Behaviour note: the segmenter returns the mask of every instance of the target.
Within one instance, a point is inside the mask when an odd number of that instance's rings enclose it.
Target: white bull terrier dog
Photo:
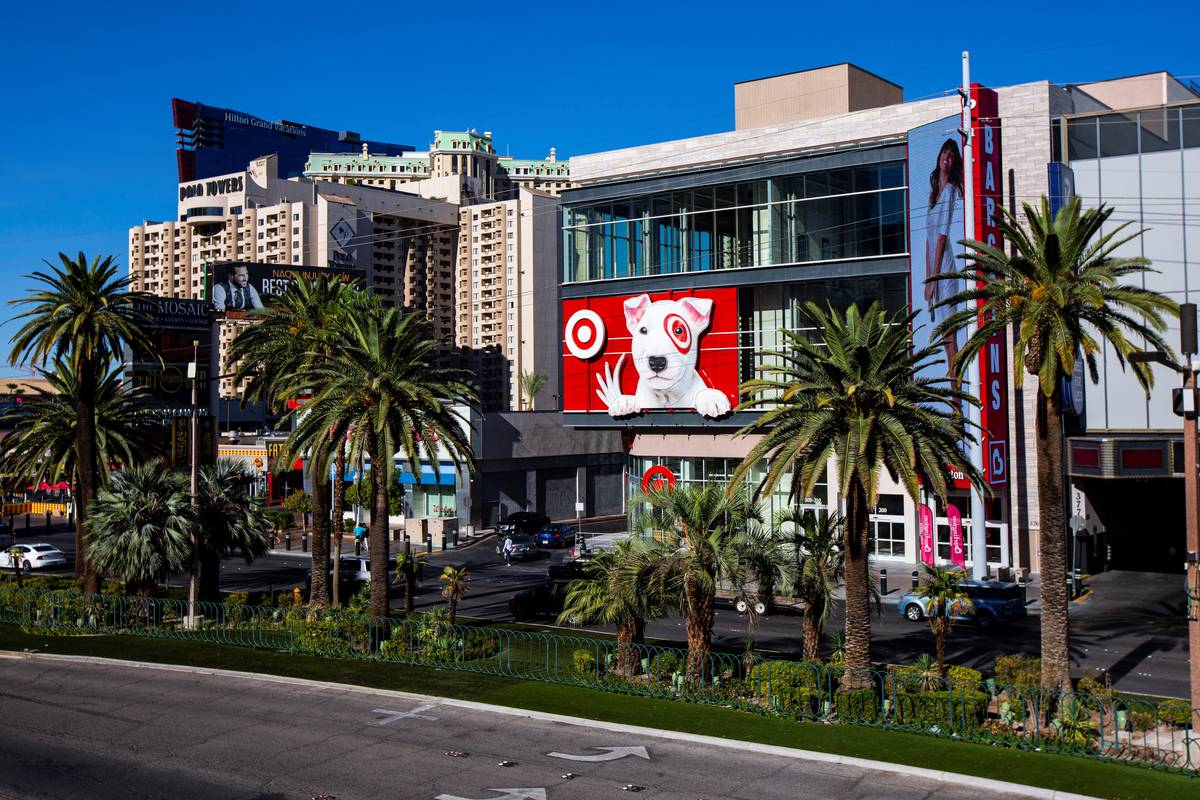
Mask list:
[[[731,402],[724,392],[708,387],[696,369],[700,336],[710,324],[713,304],[712,299],[691,297],[652,302],[646,293],[623,302],[626,324],[632,338],[630,355],[639,375],[639,381],[634,395],[622,394],[620,383],[621,370],[627,354],[622,354],[612,370],[606,363],[603,376],[598,376],[598,395],[612,417],[621,417],[653,409],[692,408],[705,417],[719,417],[731,411]]]

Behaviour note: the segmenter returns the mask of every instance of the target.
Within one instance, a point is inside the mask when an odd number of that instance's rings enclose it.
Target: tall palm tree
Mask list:
[[[739,577],[740,571],[737,543],[754,511],[744,492],[727,493],[724,486],[713,483],[652,490],[646,496],[671,525],[664,533],[663,547],[654,553],[655,563],[643,571],[648,586],[666,602],[679,608],[684,617],[688,646],[687,678],[691,681],[700,681],[709,676],[708,658],[711,647],[716,587],[722,579]]]
[[[926,576],[917,589],[915,594],[929,600],[928,619],[935,641],[935,654],[938,677],[945,678],[944,658],[946,637],[953,624],[953,617],[974,614],[973,602],[961,586],[964,576],[961,571],[926,565]]]
[[[845,574],[845,563],[842,527],[843,521],[840,515],[818,516],[812,511],[793,507],[781,511],[776,517],[776,524],[787,538],[785,547],[789,555],[794,596],[803,601],[803,655],[805,659],[816,660],[820,658],[823,629],[830,615],[833,600]]]
[[[962,271],[940,274],[941,279],[964,279],[970,288],[944,300],[941,305],[963,308],[942,321],[934,336],[953,335],[982,319],[975,334],[965,342],[953,366],[961,375],[991,336],[1013,330],[1013,378],[1019,389],[1026,373],[1039,379],[1035,431],[1039,518],[1039,549],[1042,593],[1041,646],[1043,685],[1071,692],[1067,588],[1067,539],[1064,508],[1062,402],[1060,387],[1062,379],[1073,374],[1077,358],[1083,357],[1093,382],[1098,380],[1097,356],[1107,347],[1123,368],[1130,354],[1143,347],[1171,352],[1160,333],[1165,330],[1164,315],[1178,315],[1177,303],[1164,295],[1122,281],[1153,271],[1145,258],[1119,256],[1118,251],[1141,235],[1141,231],[1126,233],[1129,222],[1104,229],[1114,210],[1106,207],[1084,209],[1076,197],[1052,216],[1047,198],[1042,198],[1040,210],[1024,203],[1025,224],[1002,207],[998,227],[1016,254],[978,241],[966,241],[968,262]],[[1130,367],[1147,393],[1154,382],[1150,365],[1130,362]]]
[[[198,474],[197,495],[197,516],[201,530],[197,542],[201,598],[215,601],[219,596],[220,564],[223,557],[235,554],[241,556],[248,564],[268,551],[272,541],[267,515],[262,506],[246,491],[254,478],[242,463],[221,459],[212,464],[201,467]]]
[[[759,367],[767,377],[744,383],[741,410],[762,410],[759,418],[739,432],[763,434],[736,470],[731,483],[739,485],[748,471],[765,458],[771,460],[757,491],[769,494],[790,471],[791,497],[809,496],[828,464],[834,467],[845,512],[846,674],[841,686],[849,690],[865,686],[870,665],[870,578],[868,558],[869,509],[877,500],[881,474],[885,469],[916,499],[920,482],[945,497],[947,468],[957,468],[978,484],[980,477],[959,446],[971,438],[959,409],[964,402],[979,402],[953,387],[948,380],[920,377],[922,370],[938,362],[938,349],[912,349],[909,330],[915,315],[902,312],[891,316],[874,303],[863,313],[853,304],[844,312],[807,303],[800,311],[821,339],[786,329],[781,331],[789,350],[765,353],[768,361]]]
[[[438,579],[443,583],[442,594],[447,601],[447,619],[450,625],[455,625],[458,604],[469,589],[470,576],[466,567],[457,567],[446,565]]]
[[[300,276],[270,307],[253,313],[258,323],[244,329],[230,347],[226,357],[227,367],[234,370],[235,382],[243,385],[243,400],[248,401],[265,401],[282,405],[288,401],[296,401],[314,392],[317,386],[295,382],[295,377],[318,364],[327,367],[337,362],[343,321],[359,304],[357,287],[326,275],[310,279]],[[308,468],[313,487],[312,497],[313,533],[311,541],[312,578],[310,606],[322,609],[330,605],[329,563],[331,530],[340,530],[340,521],[330,524],[331,493],[328,461],[323,458],[313,458],[311,450],[334,451],[341,442],[329,436],[308,441],[309,457]],[[276,467],[283,469],[282,458]],[[306,450],[291,450],[302,454]]]
[[[617,672],[633,676],[640,658],[637,646],[643,644],[646,620],[662,615],[662,605],[644,579],[643,566],[656,562],[657,544],[631,537],[617,541],[613,548],[596,553],[586,564],[584,576],[570,583],[558,621],[560,625],[602,624],[616,626]]]
[[[127,344],[137,352],[154,353],[147,330],[148,316],[137,305],[142,295],[128,291],[130,279],[119,274],[119,266],[111,256],[90,260],[81,252],[75,260],[60,252],[58,266],[46,261],[47,271],[35,271],[29,276],[36,286],[30,293],[9,302],[25,309],[13,318],[24,322],[12,339],[10,363],[44,368],[50,360],[60,358],[70,363],[75,380],[74,404],[76,420],[74,445],[77,476],[77,521],[81,535],[77,541],[76,571],[85,592],[96,593],[100,582],[88,559],[86,534],[89,509],[98,494],[107,465],[100,462],[97,446],[96,402],[98,385],[113,361],[120,359]]]
[[[112,476],[109,487],[101,491],[89,510],[91,520],[87,534],[93,564],[100,573],[111,575],[124,582],[128,593],[151,597],[157,580],[166,576],[190,571],[193,551],[192,538],[199,528],[190,500],[187,484],[182,474],[165,470],[158,463],[131,467]]]
[[[422,458],[436,468],[442,458],[473,469],[467,414],[453,405],[476,403],[476,393],[462,378],[462,373],[438,365],[436,354],[437,341],[429,334],[425,318],[417,312],[376,308],[345,319],[340,357],[330,363],[312,361],[294,377],[296,385],[321,387],[300,416],[288,443],[293,452],[309,451],[317,469],[328,470],[333,454],[313,442],[346,440],[350,459],[367,461],[371,499],[369,543],[372,570],[371,612],[382,617],[388,614],[389,490],[396,480],[395,456],[405,458],[413,474],[420,474]]]

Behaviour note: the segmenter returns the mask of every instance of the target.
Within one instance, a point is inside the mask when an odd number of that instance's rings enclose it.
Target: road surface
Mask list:
[[[8,722],[0,755],[0,797],[27,800],[134,800],[171,797],[192,800],[307,800],[324,794],[342,800],[394,797],[436,800],[590,800],[622,797],[759,800],[768,798],[998,800],[1008,795],[911,776],[687,742],[679,742],[360,692],[117,666],[4,659],[0,661],[0,712]]]

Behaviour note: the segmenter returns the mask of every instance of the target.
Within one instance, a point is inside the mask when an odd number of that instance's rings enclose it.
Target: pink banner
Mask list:
[[[920,505],[919,510],[919,538],[921,557],[922,562],[930,566],[934,565],[933,511],[926,505]]]
[[[949,534],[951,557],[952,562],[960,568],[965,567],[965,556],[962,527],[961,514],[955,505],[947,504],[947,516],[949,527]]]

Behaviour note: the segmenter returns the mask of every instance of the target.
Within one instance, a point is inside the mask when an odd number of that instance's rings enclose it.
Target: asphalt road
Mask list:
[[[950,800],[988,800],[1013,796],[892,773],[575,726],[435,703],[418,705],[409,700],[341,690],[273,684],[261,681],[92,664],[52,664],[36,661],[1,661],[0,714],[10,721],[0,753],[0,798],[69,800],[133,800],[174,797],[196,800],[306,800],[323,795],[343,800],[390,797],[442,800],[599,800],[630,796],[629,786],[641,787],[639,797],[662,799],[867,798]],[[570,759],[615,756],[605,761]],[[604,748],[639,748],[632,752]]]
[[[1072,604],[1072,663],[1075,674],[1101,676],[1104,669],[1111,672],[1114,686],[1125,691],[1184,698],[1189,695],[1187,637],[1182,576],[1151,573],[1115,572],[1095,576],[1088,582],[1094,591],[1088,600]],[[444,564],[468,567],[472,586],[459,608],[462,615],[500,621],[509,619],[508,602],[512,594],[544,582],[548,564],[565,560],[570,553],[561,549],[542,553],[538,559],[506,566],[495,552],[495,539],[487,539],[461,550],[431,553],[425,579],[416,596],[418,609],[443,603],[436,575]],[[990,670],[997,656],[1017,652],[1036,655],[1041,644],[1036,602],[1024,621],[983,632],[968,623],[955,626],[947,643],[947,657],[951,662]],[[872,617],[872,657],[879,661],[904,664],[933,649],[929,626],[901,619],[895,604],[900,592],[894,588],[884,600],[882,617]],[[302,582],[310,564],[306,553],[270,554],[248,566],[239,559],[228,559],[222,565],[222,587],[230,591],[282,590]],[[754,647],[762,652],[797,657],[800,649],[800,619],[785,613],[762,620],[754,638]],[[729,609],[718,610],[714,635],[716,646],[737,649],[745,647],[748,621]],[[685,640],[682,622],[676,617],[650,623],[647,636],[678,642]],[[63,549],[73,561],[73,536],[64,530],[46,534],[26,536],[19,533],[19,541],[47,541]],[[831,634],[842,626],[841,604],[837,604],[826,630]],[[396,591],[392,607],[403,604]],[[393,554],[402,545],[392,544]]]

